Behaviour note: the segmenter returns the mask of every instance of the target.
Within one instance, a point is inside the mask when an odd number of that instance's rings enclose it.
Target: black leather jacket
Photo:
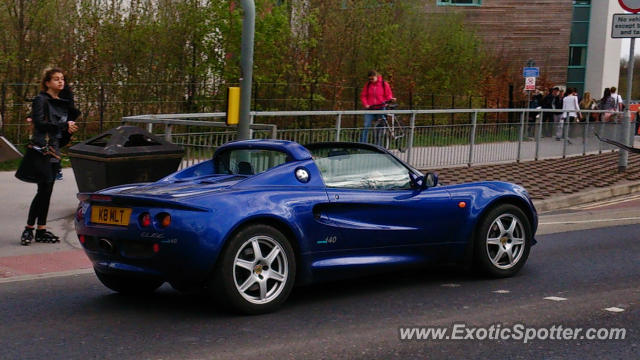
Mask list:
[[[33,144],[41,147],[48,146],[58,154],[60,147],[66,145],[70,138],[68,131],[68,121],[75,121],[79,114],[78,110],[74,106],[73,101],[61,98],[55,99],[45,92],[40,92],[34,99],[32,103],[32,117],[34,128],[31,141]]]

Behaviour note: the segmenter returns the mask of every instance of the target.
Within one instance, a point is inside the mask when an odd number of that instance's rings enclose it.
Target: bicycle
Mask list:
[[[406,126],[400,121],[396,115],[392,113],[393,114],[376,114],[374,125],[374,137],[376,144],[384,147],[389,150],[396,149],[403,153],[406,151],[407,145],[406,135],[407,133]],[[398,104],[392,101],[388,101],[381,104],[374,105],[369,108],[373,109],[388,110],[393,110],[397,108]]]

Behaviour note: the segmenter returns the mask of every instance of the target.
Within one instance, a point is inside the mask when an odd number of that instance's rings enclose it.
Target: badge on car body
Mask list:
[[[295,175],[298,181],[302,182],[303,183],[307,183],[310,179],[310,175],[307,169],[300,167],[295,170]]]

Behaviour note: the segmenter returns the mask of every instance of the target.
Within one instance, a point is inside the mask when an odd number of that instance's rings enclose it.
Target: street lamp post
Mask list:
[[[244,11],[242,36],[241,45],[241,74],[240,85],[241,89],[240,94],[240,103],[239,120],[237,132],[237,138],[240,140],[251,139],[250,126],[251,122],[250,115],[252,80],[254,43],[255,25],[255,5],[254,0],[241,0],[241,5]]]
[[[621,143],[628,145],[633,146],[633,140],[630,144],[631,120],[631,115],[630,110],[632,86],[634,65],[635,38],[631,38],[629,59],[628,63],[627,78],[626,107],[623,119],[623,124],[622,133],[623,135]],[[619,153],[618,172],[625,172],[628,165],[628,151],[621,149]],[[616,109],[617,112],[620,109]]]

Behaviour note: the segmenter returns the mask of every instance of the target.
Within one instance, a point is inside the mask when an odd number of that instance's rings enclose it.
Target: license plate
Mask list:
[[[104,224],[126,226],[129,224],[129,220],[132,212],[131,208],[110,207],[102,206],[92,206],[91,217],[91,222],[95,223]]]

